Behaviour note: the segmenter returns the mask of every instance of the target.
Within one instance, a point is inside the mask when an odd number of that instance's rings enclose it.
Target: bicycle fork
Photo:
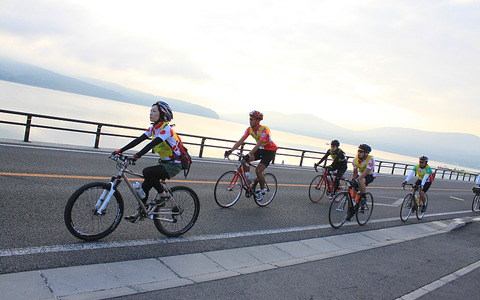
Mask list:
[[[113,182],[110,182],[110,190],[104,190],[102,193],[102,194],[95,205],[96,210],[96,214],[101,215],[102,215],[106,208],[111,198],[115,192],[115,186]]]

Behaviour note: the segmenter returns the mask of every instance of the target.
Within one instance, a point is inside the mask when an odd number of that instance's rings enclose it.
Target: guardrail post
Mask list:
[[[300,158],[300,162],[299,166],[302,166],[305,153],[306,153],[306,151],[302,151],[301,157]]]
[[[24,138],[24,142],[29,142],[29,138],[31,125],[32,121],[32,115],[28,115],[27,118],[25,132]]]
[[[380,169],[381,169],[382,162],[380,161],[378,165],[377,173],[380,173]]]
[[[392,168],[391,174],[393,175],[394,173],[395,168],[396,164],[397,163],[393,163]]]
[[[199,157],[202,158],[203,156],[203,151],[205,144],[206,138],[202,138],[201,144],[200,146]]]
[[[97,126],[96,137],[94,145],[94,148],[99,148],[99,140],[101,135],[101,131],[102,125],[100,124],[98,125]]]
[[[404,170],[403,175],[406,175],[408,165],[405,165],[405,166]]]
[[[242,144],[240,148],[240,153],[243,154],[245,144]]]

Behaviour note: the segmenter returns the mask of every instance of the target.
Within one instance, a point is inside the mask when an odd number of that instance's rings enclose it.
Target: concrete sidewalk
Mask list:
[[[480,221],[480,217],[466,217],[464,218],[414,224],[368,231],[281,243],[166,257],[62,268],[33,271],[0,275],[0,299],[102,299],[170,288],[268,270],[320,260],[416,239],[447,232],[462,226],[467,222]]]

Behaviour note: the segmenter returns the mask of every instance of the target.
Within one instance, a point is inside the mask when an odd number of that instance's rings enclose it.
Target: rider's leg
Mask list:
[[[148,193],[152,187],[162,196],[166,196],[165,190],[163,186],[160,181],[163,180],[168,179],[169,177],[168,173],[163,165],[158,165],[154,166],[148,167],[143,170],[143,175],[145,179],[142,185],[148,200]]]
[[[264,189],[265,187],[265,178],[263,173],[264,171],[267,167],[263,162],[260,162],[257,167],[256,170],[256,175],[260,185],[261,189]]]
[[[335,193],[337,192],[339,188],[340,180],[343,176],[346,171],[347,167],[346,165],[345,168],[338,168],[336,176],[334,180],[333,189],[334,187],[333,192]]]

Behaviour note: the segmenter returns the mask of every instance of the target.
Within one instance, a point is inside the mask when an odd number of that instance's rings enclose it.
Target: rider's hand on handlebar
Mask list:
[[[228,158],[229,156],[230,154],[231,156],[232,151],[231,150],[227,150],[226,152],[225,150],[224,157],[224,158]]]
[[[126,160],[126,161],[131,164],[135,164],[136,160],[137,162],[138,157],[135,155],[131,157],[128,157]]]
[[[403,187],[407,184],[407,181],[403,181],[401,184],[402,188]]]
[[[248,155],[243,156],[242,160],[245,162],[249,162],[250,160],[250,154],[246,154]]]
[[[110,156],[111,157],[112,157],[122,152],[121,151],[120,149],[117,150],[113,151]]]

